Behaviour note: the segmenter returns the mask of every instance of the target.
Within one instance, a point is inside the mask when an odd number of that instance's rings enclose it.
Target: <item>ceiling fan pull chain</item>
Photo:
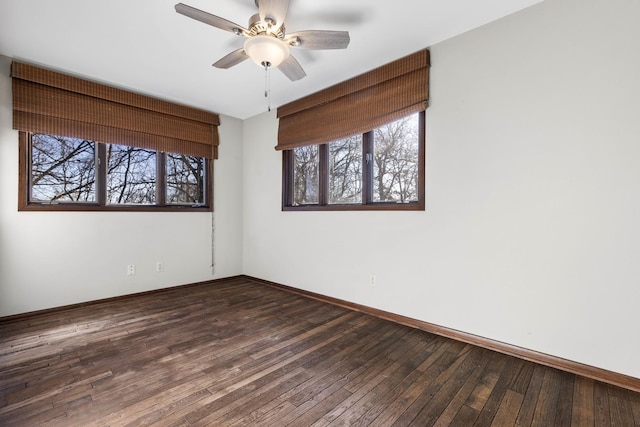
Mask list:
[[[267,99],[267,105],[268,111],[271,111],[270,100],[270,93],[271,95],[270,86],[270,74],[269,70],[270,68],[270,64],[265,62],[264,66],[265,70],[265,90],[264,94],[266,99]]]

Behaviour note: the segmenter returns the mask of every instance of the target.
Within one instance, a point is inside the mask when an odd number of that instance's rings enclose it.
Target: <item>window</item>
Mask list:
[[[205,191],[207,187],[205,183],[208,176],[206,172],[206,163],[205,158],[178,154],[168,153],[166,156],[166,203],[180,205],[202,205],[206,204],[206,195]]]
[[[283,150],[283,210],[425,210],[425,111],[428,105],[430,56],[428,49],[424,49],[332,86],[279,107],[277,113],[279,121],[277,150]]]
[[[295,205],[306,205],[317,204],[319,200],[319,153],[318,146],[307,146],[301,147],[293,151],[293,164],[291,173],[293,174],[294,190],[293,196]]]
[[[342,139],[325,144],[302,146],[283,151],[283,210],[424,210],[424,139],[425,113],[421,111],[381,126],[363,134]]]
[[[114,205],[130,204],[151,205],[156,204],[156,173],[157,163],[155,151],[135,147],[111,144],[106,147],[107,157],[107,204]]]
[[[421,140],[418,114],[408,117],[378,128],[373,131],[373,180],[373,193],[372,202],[411,203],[419,202],[420,184],[420,170],[419,159],[421,148]]]
[[[141,210],[210,209],[210,160],[201,157],[170,153],[125,145],[99,143],[89,140],[54,135],[20,132],[21,156],[25,160],[20,162],[20,175],[28,178],[20,180],[21,210]]]
[[[94,142],[73,138],[67,138],[50,135],[36,134],[31,137],[30,158],[30,201],[50,203],[66,202],[91,203],[96,202],[96,154]]]
[[[362,199],[362,186],[363,182],[362,171],[362,136],[347,138],[332,142],[328,144],[329,156],[329,198],[328,202],[331,204],[342,204],[361,203]],[[296,148],[294,152],[300,149]]]
[[[13,113],[13,128],[19,131],[19,210],[165,210],[180,211],[212,209],[212,177],[213,159],[217,159],[219,140],[218,132],[219,116],[214,113],[145,96],[14,61],[11,65]]]

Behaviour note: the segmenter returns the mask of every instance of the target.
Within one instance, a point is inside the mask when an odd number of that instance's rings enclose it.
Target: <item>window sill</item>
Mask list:
[[[68,203],[50,204],[42,203],[44,204],[33,203],[19,206],[17,211],[31,211],[50,212],[63,211],[67,212],[71,211],[82,212],[211,212],[213,208],[205,206],[200,207],[190,206],[135,206],[131,205],[111,206],[102,206],[91,204],[80,204]]]
[[[281,211],[424,211],[425,207],[423,203],[415,202],[413,203],[377,203],[373,204],[333,205],[311,205],[289,206],[283,206]]]

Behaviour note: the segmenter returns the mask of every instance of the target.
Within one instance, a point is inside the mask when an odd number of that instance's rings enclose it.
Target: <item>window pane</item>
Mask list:
[[[355,136],[341,140],[329,143],[329,203],[340,204],[357,203],[361,203],[362,199],[362,136]]]
[[[96,178],[95,142],[81,139],[41,134],[33,134],[31,140],[31,201],[80,202],[95,202],[96,198],[95,186]]]
[[[373,202],[390,202],[405,203],[418,201],[419,149],[418,129],[419,123],[419,115],[415,114],[383,126],[374,130],[374,139]]]
[[[293,205],[317,204],[319,201],[319,153],[317,145],[299,147],[293,149],[294,167],[293,175],[294,181]]]
[[[204,158],[176,154],[166,153],[166,177],[167,181],[166,192],[167,204],[205,204],[205,162]]]
[[[154,204],[156,200],[156,151],[121,145],[109,144],[107,148],[107,204]]]

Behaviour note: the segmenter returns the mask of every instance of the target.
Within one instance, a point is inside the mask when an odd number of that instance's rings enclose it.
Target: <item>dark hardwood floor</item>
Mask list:
[[[0,322],[0,426],[148,426],[256,426],[260,425],[293,426],[473,426],[640,426],[640,394],[344,309],[240,278],[210,284],[181,288]]]

